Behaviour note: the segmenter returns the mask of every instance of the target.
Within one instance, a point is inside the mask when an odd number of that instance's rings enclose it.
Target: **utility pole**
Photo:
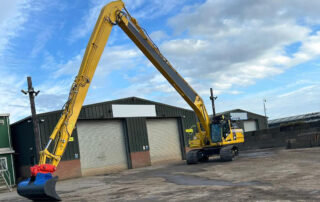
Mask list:
[[[213,91],[211,87],[210,90],[210,95],[211,93],[210,99],[212,103],[213,114],[212,121],[216,115],[215,108],[215,103],[214,102],[217,98],[217,96],[214,97],[213,95]]]
[[[263,101],[264,111],[265,117],[267,117],[266,112],[266,98],[264,98]]]
[[[27,79],[28,87],[28,91],[21,90],[21,92],[25,94],[29,94],[30,103],[31,109],[32,118],[34,135],[35,139],[36,151],[37,158],[39,161],[39,152],[41,151],[39,126],[38,121],[36,115],[35,101],[35,97],[39,94],[40,91],[35,91],[32,85],[32,81],[30,76],[28,76]]]

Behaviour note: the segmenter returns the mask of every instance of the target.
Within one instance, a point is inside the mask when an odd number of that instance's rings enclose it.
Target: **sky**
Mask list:
[[[209,88],[212,87],[217,96],[216,105],[217,112],[239,108],[264,115],[263,100],[266,99],[266,112],[269,119],[277,118],[320,111],[320,1],[314,0],[305,1],[301,0],[254,0],[184,0],[124,0],[127,9],[130,13],[148,33],[163,54],[204,100],[209,113],[212,113]],[[66,100],[72,83],[77,73],[90,36],[101,8],[110,1],[86,0],[67,1],[61,0],[54,1],[0,0],[0,113],[10,113],[12,123],[31,114],[28,96],[21,93],[21,89],[27,89],[26,77],[31,75],[35,89],[41,91],[36,98],[37,113],[61,109]],[[122,31],[119,27],[114,26],[90,87],[84,104],[89,104],[134,96],[185,108],[190,108],[174,89],[152,65]]]

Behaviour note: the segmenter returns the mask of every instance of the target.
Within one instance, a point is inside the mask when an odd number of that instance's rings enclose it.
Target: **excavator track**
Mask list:
[[[220,150],[220,159],[223,161],[233,161],[235,157],[237,154],[236,150],[235,150],[233,145],[229,145],[231,146],[222,147]]]
[[[186,156],[186,160],[187,164],[197,164],[199,161],[199,156],[200,150],[192,150],[188,152]]]
[[[207,162],[209,160],[209,156],[202,150],[196,149],[197,150],[192,150],[188,152],[186,156],[187,164],[197,164],[199,162]]]

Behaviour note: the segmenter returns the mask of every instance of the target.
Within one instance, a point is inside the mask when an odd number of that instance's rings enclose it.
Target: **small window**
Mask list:
[[[8,169],[7,163],[7,159],[5,158],[0,158],[0,171],[7,171]]]
[[[234,130],[235,129],[240,129],[239,125],[237,123],[233,122],[231,124]]]
[[[0,125],[4,125],[5,123],[3,119],[0,119]]]

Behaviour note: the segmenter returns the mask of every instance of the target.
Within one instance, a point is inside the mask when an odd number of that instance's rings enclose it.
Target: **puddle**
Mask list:
[[[163,177],[164,178],[169,182],[174,183],[178,185],[197,186],[205,185],[218,186],[271,186],[271,184],[258,181],[238,182],[229,181],[225,180],[217,180],[193,176],[181,175],[174,175],[160,174],[159,177]]]
[[[241,157],[255,158],[258,157],[267,157],[274,156],[275,154],[274,152],[270,152],[264,151],[266,152],[261,151],[263,152],[251,152],[241,153]]]

